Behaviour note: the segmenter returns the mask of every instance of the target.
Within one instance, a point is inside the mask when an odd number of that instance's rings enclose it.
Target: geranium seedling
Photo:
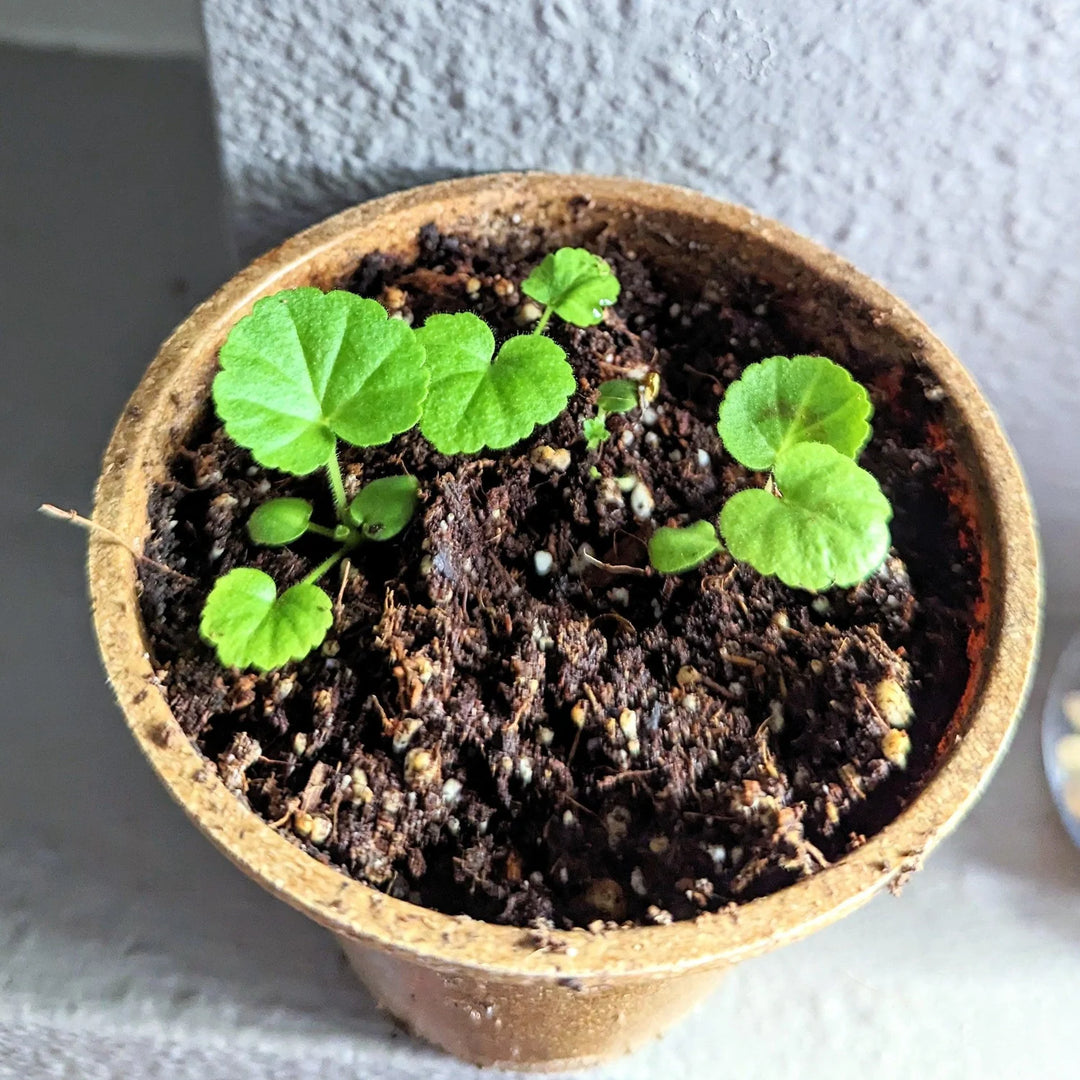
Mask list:
[[[772,471],[765,488],[744,489],[728,499],[719,516],[719,532],[731,556],[793,587],[816,591],[832,586],[848,587],[868,578],[883,561],[889,549],[891,508],[874,477],[854,461],[869,439],[871,406],[867,393],[843,368],[823,356],[773,357],[747,368],[742,377],[728,388],[719,410],[718,431],[727,451],[746,468]],[[649,548],[653,566],[666,574],[692,568],[717,550],[696,552],[693,544],[716,534],[711,523],[700,521],[682,529],[657,532]]]
[[[607,380],[599,385],[597,400],[597,416],[583,419],[582,424],[588,450],[594,450],[610,436],[606,425],[607,415],[629,411],[638,406],[640,399],[639,383],[626,379]]]
[[[521,288],[546,307],[533,333],[509,338],[496,353],[494,335],[485,322],[471,313],[433,315],[418,331],[390,317],[378,303],[347,292],[297,288],[263,298],[234,326],[220,352],[221,369],[213,382],[212,399],[227,434],[264,466],[301,476],[325,467],[337,517],[333,526],[314,522],[312,502],[294,497],[272,499],[255,509],[247,523],[248,535],[258,544],[283,547],[311,533],[341,545],[309,575],[280,595],[270,576],[253,568],[235,568],[216,582],[204,606],[200,630],[225,665],[267,670],[302,657],[322,642],[331,623],[329,596],[316,584],[346,554],[365,541],[386,541],[400,534],[417,510],[420,484],[411,476],[386,477],[369,483],[349,503],[338,457],[338,440],[360,447],[379,445],[415,426],[444,455],[507,448],[562,413],[577,384],[563,348],[542,334],[552,313],[578,326],[594,325],[619,294],[619,284],[605,262],[583,249],[561,249],[546,257]],[[619,379],[601,387],[601,415],[631,407],[638,400],[635,385]]]
[[[534,333],[542,334],[553,312],[565,321],[580,327],[592,326],[602,321],[604,309],[614,304],[620,294],[620,283],[604,259],[582,248],[562,248],[547,255],[522,284],[520,291],[545,307]]]
[[[415,334],[424,347],[432,386],[420,423],[421,432],[442,454],[473,454],[484,448],[503,449],[528,436],[537,425],[547,423],[562,413],[577,383],[563,349],[547,337],[530,334],[515,336],[506,341],[495,356],[495,338],[482,318],[466,313],[432,315]]]

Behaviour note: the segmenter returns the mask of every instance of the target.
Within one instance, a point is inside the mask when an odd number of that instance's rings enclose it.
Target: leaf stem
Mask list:
[[[342,473],[337,453],[336,441],[326,465],[328,478],[337,514],[341,521],[345,521],[347,499],[344,486]]]
[[[542,335],[549,321],[554,308],[550,304],[545,306],[543,313],[532,331],[533,335]]]
[[[347,547],[343,547],[314,568],[310,573],[303,578],[299,584],[306,585],[314,584],[342,559],[348,549]]]
[[[319,525],[313,522],[309,522],[305,531],[334,540],[338,540],[342,539],[341,535],[337,532],[340,527],[330,528]]]

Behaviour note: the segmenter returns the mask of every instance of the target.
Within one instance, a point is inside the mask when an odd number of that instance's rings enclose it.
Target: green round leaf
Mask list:
[[[681,573],[700,565],[722,549],[712,522],[702,520],[680,528],[664,526],[658,529],[651,538],[648,545],[649,556],[652,566],[661,573],[670,574]]]
[[[549,306],[566,322],[583,327],[594,325],[600,322],[603,316],[603,309],[614,304],[620,294],[620,284],[605,261],[587,250],[579,248],[562,248],[547,255],[521,285],[522,292],[542,304]]]
[[[626,379],[616,379],[602,382],[598,390],[597,409],[609,414],[627,412],[637,407],[639,403],[637,383]]]
[[[891,508],[874,477],[834,448],[818,443],[803,443],[788,449],[775,463],[774,477],[782,498],[762,489],[745,490],[734,495],[723,507],[719,521],[721,535],[732,556],[751,565],[764,575],[774,575],[791,587],[815,591],[834,585],[848,587],[865,579],[879,567],[889,550]]]
[[[252,513],[247,526],[249,535],[255,543],[270,546],[281,546],[298,539],[308,528],[313,508],[311,503],[301,498],[277,498],[262,504]]]
[[[234,326],[220,352],[221,370],[213,381],[213,401],[231,439],[250,450],[258,463],[302,476],[326,464],[338,437],[356,446],[379,445],[417,424],[428,383],[423,351],[410,328],[402,321],[389,319],[379,303],[342,291],[323,292],[306,286],[259,299],[252,312]]]
[[[364,537],[373,540],[387,540],[401,532],[412,518],[418,502],[419,483],[414,476],[402,475],[374,480],[364,487],[350,505],[349,512],[354,524],[360,527]]]
[[[771,469],[781,454],[800,443],[824,443],[850,458],[856,459],[869,437],[872,407],[867,393],[843,367],[824,357],[800,355],[791,358],[775,356],[747,367],[740,378],[728,387],[719,411],[718,431],[729,454],[745,466],[757,470]]]
[[[547,423],[562,412],[577,382],[562,349],[550,339],[536,335],[520,335],[506,341],[493,363],[494,336],[485,322],[471,313],[431,316],[416,333],[423,346],[432,378],[420,425],[423,434],[442,454],[475,453],[483,447],[502,450],[528,436],[538,424]]]
[[[303,583],[292,586],[279,597],[273,579],[262,571],[252,568],[236,568],[217,580],[206,601],[200,621],[200,635],[215,648],[223,666],[268,671],[293,660],[301,659],[322,642],[333,620],[330,597],[316,585]]]

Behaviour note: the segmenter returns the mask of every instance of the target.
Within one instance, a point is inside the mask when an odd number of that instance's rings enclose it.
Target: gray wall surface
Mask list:
[[[1080,232],[1075,205],[1080,182],[1080,5],[1073,0],[1018,4],[1009,0],[759,1],[637,0],[204,0],[211,66],[241,247],[251,251],[345,204],[430,179],[471,172],[524,167],[623,174],[689,185],[748,205],[830,245],[913,304],[968,365],[997,406],[1030,474],[1043,522],[1054,605],[1063,612],[1080,609],[1080,345],[1075,330],[1080,284]]]
[[[0,41],[50,48],[68,48],[105,53],[197,57],[203,53],[198,0],[0,0]]]

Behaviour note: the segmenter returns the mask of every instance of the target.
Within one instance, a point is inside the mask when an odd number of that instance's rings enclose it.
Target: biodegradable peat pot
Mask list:
[[[216,845],[263,886],[334,933],[375,998],[417,1033],[471,1063],[552,1070],[583,1066],[626,1052],[659,1033],[703,996],[731,964],[808,934],[854,909],[916,866],[976,800],[1007,744],[1027,689],[1038,638],[1041,588],[1033,518],[1021,472],[989,406],[957,360],[904,305],[842,260],[772,221],[687,190],[617,179],[536,174],[504,174],[431,185],[352,208],[294,237],[243,270],[188,318],[165,343],[134,394],[112,437],[97,490],[95,521],[138,546],[148,534],[147,494],[205,406],[219,348],[232,325],[262,296],[302,284],[329,289],[347,277],[368,251],[412,252],[419,227],[433,221],[442,231],[499,232],[513,220],[534,223],[572,243],[606,224],[670,274],[707,276],[708,267],[729,266],[783,288],[839,362],[852,342],[901,364],[920,354],[946,393],[952,433],[971,479],[969,507],[983,546],[985,624],[971,638],[972,675],[931,778],[901,815],[856,851],[814,876],[740,907],[736,918],[723,912],[669,925],[601,932],[559,932],[570,947],[540,951],[521,929],[436,913],[379,893],[304,854],[241,804],[185,736],[155,685],[136,593],[135,563],[127,550],[98,532],[91,539],[89,569],[95,626],[109,676],[136,739],[174,797]]]

